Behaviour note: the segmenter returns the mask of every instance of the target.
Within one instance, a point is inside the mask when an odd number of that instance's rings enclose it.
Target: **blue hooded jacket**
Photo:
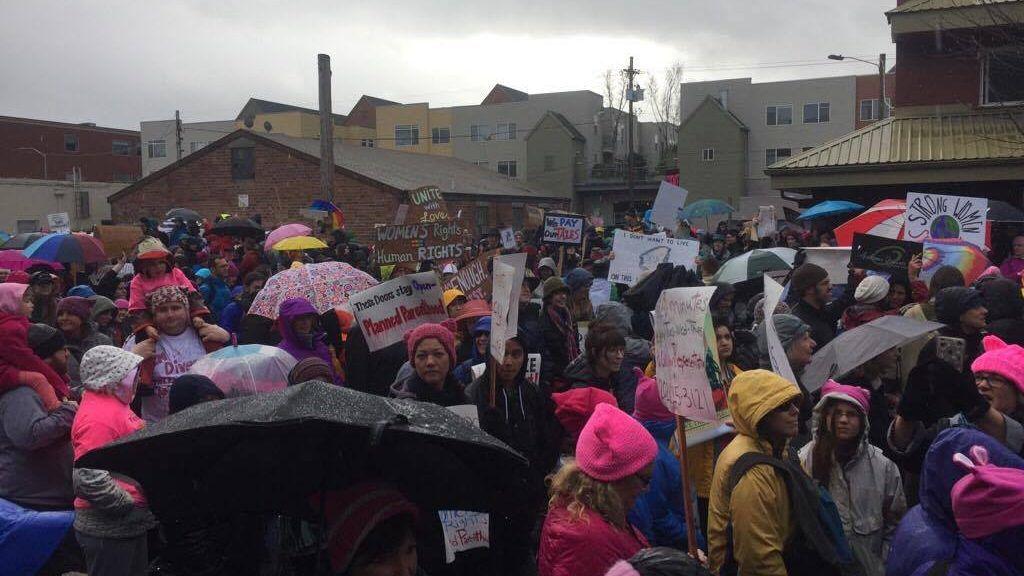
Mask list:
[[[908,511],[897,528],[892,540],[886,568],[886,576],[909,576],[925,573],[935,561],[952,559],[961,554],[974,555],[977,560],[981,547],[958,547],[957,530],[952,510],[951,491],[954,484],[966,473],[954,463],[952,458],[955,453],[967,453],[972,446],[981,445],[988,451],[990,463],[997,466],[1024,468],[1024,460],[991,437],[977,430],[968,428],[950,428],[940,433],[925,456],[920,488],[920,504]],[[966,556],[961,560],[969,561]]]

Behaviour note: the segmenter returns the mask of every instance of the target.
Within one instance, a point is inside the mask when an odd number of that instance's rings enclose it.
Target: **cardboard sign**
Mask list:
[[[456,553],[478,548],[489,548],[489,513],[465,511],[442,510],[438,512],[442,528],[445,545],[446,564],[454,562]]]
[[[661,181],[651,212],[651,220],[654,224],[672,231],[676,230],[679,220],[678,212],[684,205],[689,192],[685,189],[666,181]]]
[[[516,247],[515,233],[512,227],[508,227],[500,230],[500,238],[502,246],[507,249],[515,249]]]
[[[427,260],[448,260],[461,257],[465,250],[464,245],[463,230],[459,224],[450,220],[435,222],[380,226],[374,229],[377,263],[383,265],[418,263]]]
[[[615,231],[612,249],[616,256],[610,263],[608,279],[612,282],[626,284],[630,286],[636,284],[644,273],[652,271],[661,263],[670,262],[674,265],[681,265],[693,271],[700,247],[700,243],[693,240],[677,239],[660,236],[637,234],[620,229]]]
[[[136,246],[143,236],[139,226],[131,225],[96,225],[94,228],[94,237],[101,241],[108,256],[115,258],[124,253],[131,257]]]
[[[527,359],[527,366],[524,378],[535,386],[539,387],[540,379],[541,353],[529,353]]]
[[[534,230],[544,225],[544,210],[538,207],[525,205],[526,215],[525,229]]]
[[[923,193],[908,193],[906,199],[905,226],[904,231],[906,239],[921,243],[927,239],[961,239],[980,247],[985,247],[985,223],[988,210],[988,200],[984,198],[965,197]]]
[[[939,268],[946,265],[952,266],[961,271],[967,285],[973,283],[991,263],[978,246],[962,240],[950,239],[934,239],[925,241],[923,245],[921,279],[927,283]]]
[[[908,264],[915,255],[921,255],[922,245],[916,242],[904,241],[854,232],[851,248],[850,262],[854,267],[896,274],[906,274]]]
[[[490,300],[492,288],[492,278],[489,270],[488,261],[499,252],[497,251],[490,251],[483,254],[461,267],[455,275],[442,283],[442,289],[447,290],[453,288],[459,288],[465,295],[468,300]]]
[[[578,245],[582,243],[582,239],[584,224],[584,218],[578,215],[546,214],[543,241],[547,242]]]
[[[804,262],[815,264],[825,269],[831,282],[838,285],[846,285],[849,275],[848,266],[851,256],[851,247],[807,247],[802,249],[806,256]]]
[[[447,320],[448,316],[442,302],[442,293],[435,272],[424,272],[404,276],[388,281],[351,296],[349,302],[357,322],[365,337],[369,350],[373,352],[401,341],[406,332],[422,324]]]
[[[70,233],[71,231],[69,214],[66,212],[49,214],[47,216],[48,227],[51,233]]]
[[[408,192],[409,206],[406,223],[430,223],[451,220],[446,203],[438,187],[434,186],[425,186]]]
[[[777,232],[777,218],[774,206],[759,206],[758,217],[758,222],[756,230],[757,235],[760,239],[769,236]]]
[[[654,330],[656,343],[656,377],[662,403],[673,413],[682,417],[703,422],[718,422],[717,415],[712,397],[712,386],[721,387],[721,372],[717,352],[717,344],[709,310],[709,303],[716,287],[701,287],[675,288],[663,291],[656,305]]]
[[[515,268],[495,258],[493,265],[492,312],[492,324],[490,341],[490,354],[498,363],[504,360],[506,342],[510,329],[515,335],[516,325],[510,323],[509,315],[511,303],[513,296]]]
[[[798,387],[797,380],[790,365],[785,350],[782,345],[773,321],[769,318],[774,314],[783,293],[783,286],[766,274],[764,274],[764,295],[765,325],[769,355],[773,371]]]

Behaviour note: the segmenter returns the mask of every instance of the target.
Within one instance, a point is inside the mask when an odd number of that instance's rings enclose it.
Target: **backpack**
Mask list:
[[[787,572],[790,576],[797,576],[807,574],[815,576],[849,576],[859,574],[861,570],[854,560],[852,553],[843,531],[838,509],[827,490],[816,485],[797,464],[755,452],[749,452],[741,456],[734,464],[730,471],[729,484],[730,493],[743,476],[754,466],[763,464],[772,466],[785,482],[792,506],[795,528],[792,538],[786,545],[783,556]],[[738,574],[738,566],[733,555],[731,522],[727,530],[727,546],[725,563],[720,574],[724,576]]]

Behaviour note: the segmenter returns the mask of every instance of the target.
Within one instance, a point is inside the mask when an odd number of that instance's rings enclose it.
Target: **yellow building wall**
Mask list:
[[[335,126],[334,131],[334,136],[336,140],[342,140],[344,144],[351,145],[360,145],[363,140],[374,140],[376,146],[377,134],[377,129],[360,126]]]
[[[449,142],[444,144],[432,144],[430,128],[426,132],[426,136],[430,149],[430,154],[434,155],[453,156],[454,129],[453,124],[453,114],[451,108],[429,109],[429,120],[431,129],[435,127],[444,128],[448,128],[450,136]],[[421,139],[424,133],[421,130]]]
[[[404,105],[384,106],[376,108],[377,130],[377,147],[426,154],[430,154],[430,139],[429,106],[425,103]],[[395,128],[399,125],[417,125],[419,129],[418,145],[409,145],[397,146],[395,139]]]
[[[297,111],[282,112],[256,115],[251,130],[258,133],[266,133],[264,122],[271,122],[271,133],[282,134],[289,136],[303,138],[315,138],[319,136],[319,116]],[[235,123],[238,128],[246,128],[242,120]]]

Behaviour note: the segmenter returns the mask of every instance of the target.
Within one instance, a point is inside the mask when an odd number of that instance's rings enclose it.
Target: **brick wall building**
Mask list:
[[[133,223],[143,216],[159,218],[173,207],[188,207],[211,219],[221,212],[249,216],[260,214],[265,228],[301,219],[301,213],[319,194],[319,141],[275,135],[259,135],[240,130],[175,163],[152,174],[110,197],[112,219],[118,223]],[[478,226],[478,232],[494,226],[521,224],[527,205],[567,209],[570,200],[550,197],[486,170],[456,159],[336,144],[335,156],[334,201],[345,214],[347,227],[361,242],[369,239],[375,224],[391,223],[408,190],[427,185],[439,186],[452,213],[462,210],[463,219]]]
[[[94,182],[130,182],[139,178],[141,173],[140,136],[137,131],[100,127],[90,124],[76,124],[21,118],[0,116],[0,178],[21,178],[45,180],[70,180],[73,172],[77,169],[80,180]]]

